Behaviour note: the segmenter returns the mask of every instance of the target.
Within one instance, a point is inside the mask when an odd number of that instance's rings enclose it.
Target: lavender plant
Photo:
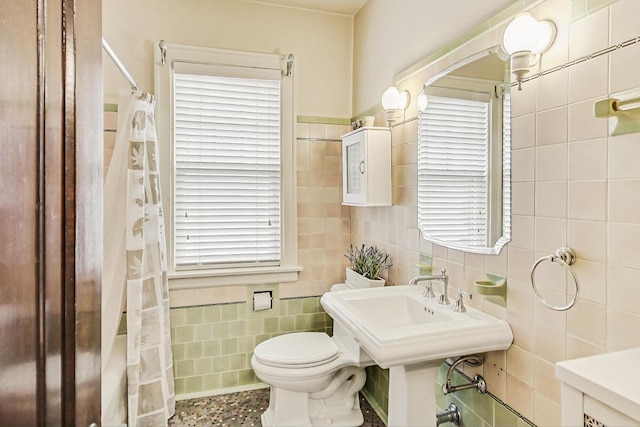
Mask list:
[[[375,246],[370,246],[366,248],[364,244],[360,247],[355,247],[351,244],[349,252],[344,256],[351,262],[351,269],[363,276],[374,280],[378,278],[382,272],[392,266],[389,259],[389,255],[379,249]]]

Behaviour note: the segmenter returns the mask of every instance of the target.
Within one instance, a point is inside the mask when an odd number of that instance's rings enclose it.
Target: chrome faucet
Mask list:
[[[417,276],[411,279],[408,284],[412,285],[417,284],[422,281],[429,281],[428,285],[426,286],[424,291],[423,296],[427,298],[434,298],[435,296],[432,290],[430,280],[437,280],[443,282],[443,294],[438,296],[437,303],[444,305],[448,305],[450,304],[449,300],[447,296],[448,290],[448,277],[446,274],[446,269],[442,268],[440,275],[431,275]]]

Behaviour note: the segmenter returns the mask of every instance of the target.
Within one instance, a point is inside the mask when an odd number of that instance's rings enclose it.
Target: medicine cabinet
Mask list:
[[[391,206],[391,132],[389,128],[373,127],[363,127],[342,136],[343,186],[343,205],[358,206]]]
[[[460,61],[427,81],[419,102],[418,131],[418,225],[424,238],[439,245],[467,252],[496,255],[510,239],[511,192],[510,111],[510,71],[508,57],[498,45]]]

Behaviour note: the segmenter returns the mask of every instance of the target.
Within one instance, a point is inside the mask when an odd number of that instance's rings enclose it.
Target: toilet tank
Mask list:
[[[348,356],[358,367],[365,367],[374,365],[375,363],[371,357],[360,347],[351,334],[342,323],[334,319],[332,339],[336,342],[341,352]]]
[[[332,338],[336,343],[342,352],[350,357],[358,367],[364,367],[374,365],[373,359],[360,347],[353,337],[353,336],[343,324],[334,319],[333,330],[333,334]],[[338,283],[331,287],[329,292],[343,291],[345,290],[356,289],[357,287],[349,283]]]

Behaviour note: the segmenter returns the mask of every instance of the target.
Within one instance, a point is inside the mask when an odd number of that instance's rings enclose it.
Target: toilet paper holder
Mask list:
[[[253,293],[253,311],[259,311],[268,310],[272,308],[272,291],[259,291]]]

